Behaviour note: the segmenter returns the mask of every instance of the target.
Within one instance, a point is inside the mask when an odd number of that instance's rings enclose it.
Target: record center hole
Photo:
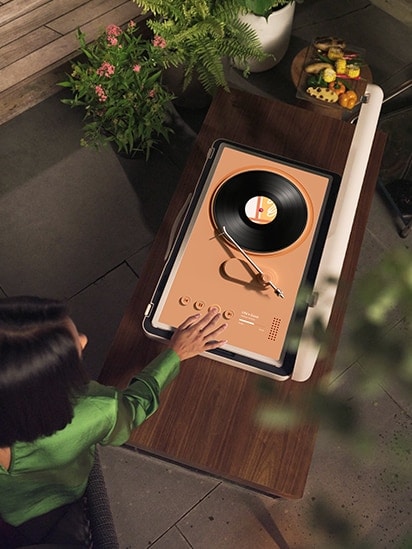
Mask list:
[[[276,218],[277,212],[277,207],[273,200],[265,196],[261,195],[250,198],[247,202],[245,206],[245,212],[248,219],[252,222],[258,224],[267,224],[272,222]]]

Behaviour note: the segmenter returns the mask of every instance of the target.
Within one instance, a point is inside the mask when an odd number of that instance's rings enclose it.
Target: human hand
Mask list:
[[[198,314],[189,317],[177,328],[169,342],[169,348],[173,349],[178,355],[181,361],[197,355],[205,351],[220,347],[226,343],[226,340],[216,340],[217,336],[226,329],[227,324],[217,325],[221,316],[218,312],[216,308],[212,308],[207,314],[202,317]]]

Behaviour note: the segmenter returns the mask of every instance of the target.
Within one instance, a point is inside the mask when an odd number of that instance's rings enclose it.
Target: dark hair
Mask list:
[[[17,441],[31,442],[40,437],[50,435],[66,426],[73,419],[73,405],[77,397],[84,393],[89,379],[83,367],[76,343],[68,325],[69,316],[67,307],[63,302],[37,297],[20,296],[0,299],[0,447],[7,447]]]

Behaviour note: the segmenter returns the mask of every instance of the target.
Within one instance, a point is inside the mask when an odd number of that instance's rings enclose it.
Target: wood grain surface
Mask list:
[[[266,391],[262,391],[262,377],[203,357],[198,357],[182,363],[180,375],[162,395],[160,410],[132,434],[129,444],[156,455],[256,489],[270,495],[298,498],[303,495],[318,428],[309,415],[311,393],[321,377],[331,370],[344,315],[347,299],[355,269],[378,173],[385,140],[385,135],[379,132],[376,136],[364,184],[329,327],[331,342],[327,355],[316,363],[313,376],[306,382],[264,380]],[[177,214],[195,186],[201,172],[209,147],[215,139],[224,138],[342,174],[354,129],[350,124],[272,100],[233,89],[230,93],[220,91],[212,103],[191,153],[174,196],[152,248],[140,281],[124,315],[102,371],[100,382],[125,387],[131,376],[142,368],[164,347],[161,343],[150,340],[144,335],[141,325],[146,309],[162,269],[170,231]],[[297,399],[300,404],[300,424],[292,429],[279,431],[264,428],[257,422],[256,413],[259,405],[266,401],[280,405]]]
[[[2,0],[0,7],[0,125],[61,90],[56,83],[65,79],[65,72],[71,73],[68,61],[79,55],[79,44],[76,34],[78,27],[85,33],[87,42],[93,41],[109,24],[123,25],[133,19],[141,29],[145,29],[145,20],[141,8],[129,0],[30,0]]]

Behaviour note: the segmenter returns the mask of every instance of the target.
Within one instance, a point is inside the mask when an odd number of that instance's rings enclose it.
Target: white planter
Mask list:
[[[249,63],[251,72],[261,72],[269,69],[275,66],[282,59],[286,52],[289,45],[295,8],[295,2],[291,2],[280,9],[272,13],[267,19],[261,16],[257,16],[253,14],[247,14],[240,16],[241,20],[249,24],[256,32],[261,42],[264,51],[275,57],[269,57],[263,61],[249,60]]]

